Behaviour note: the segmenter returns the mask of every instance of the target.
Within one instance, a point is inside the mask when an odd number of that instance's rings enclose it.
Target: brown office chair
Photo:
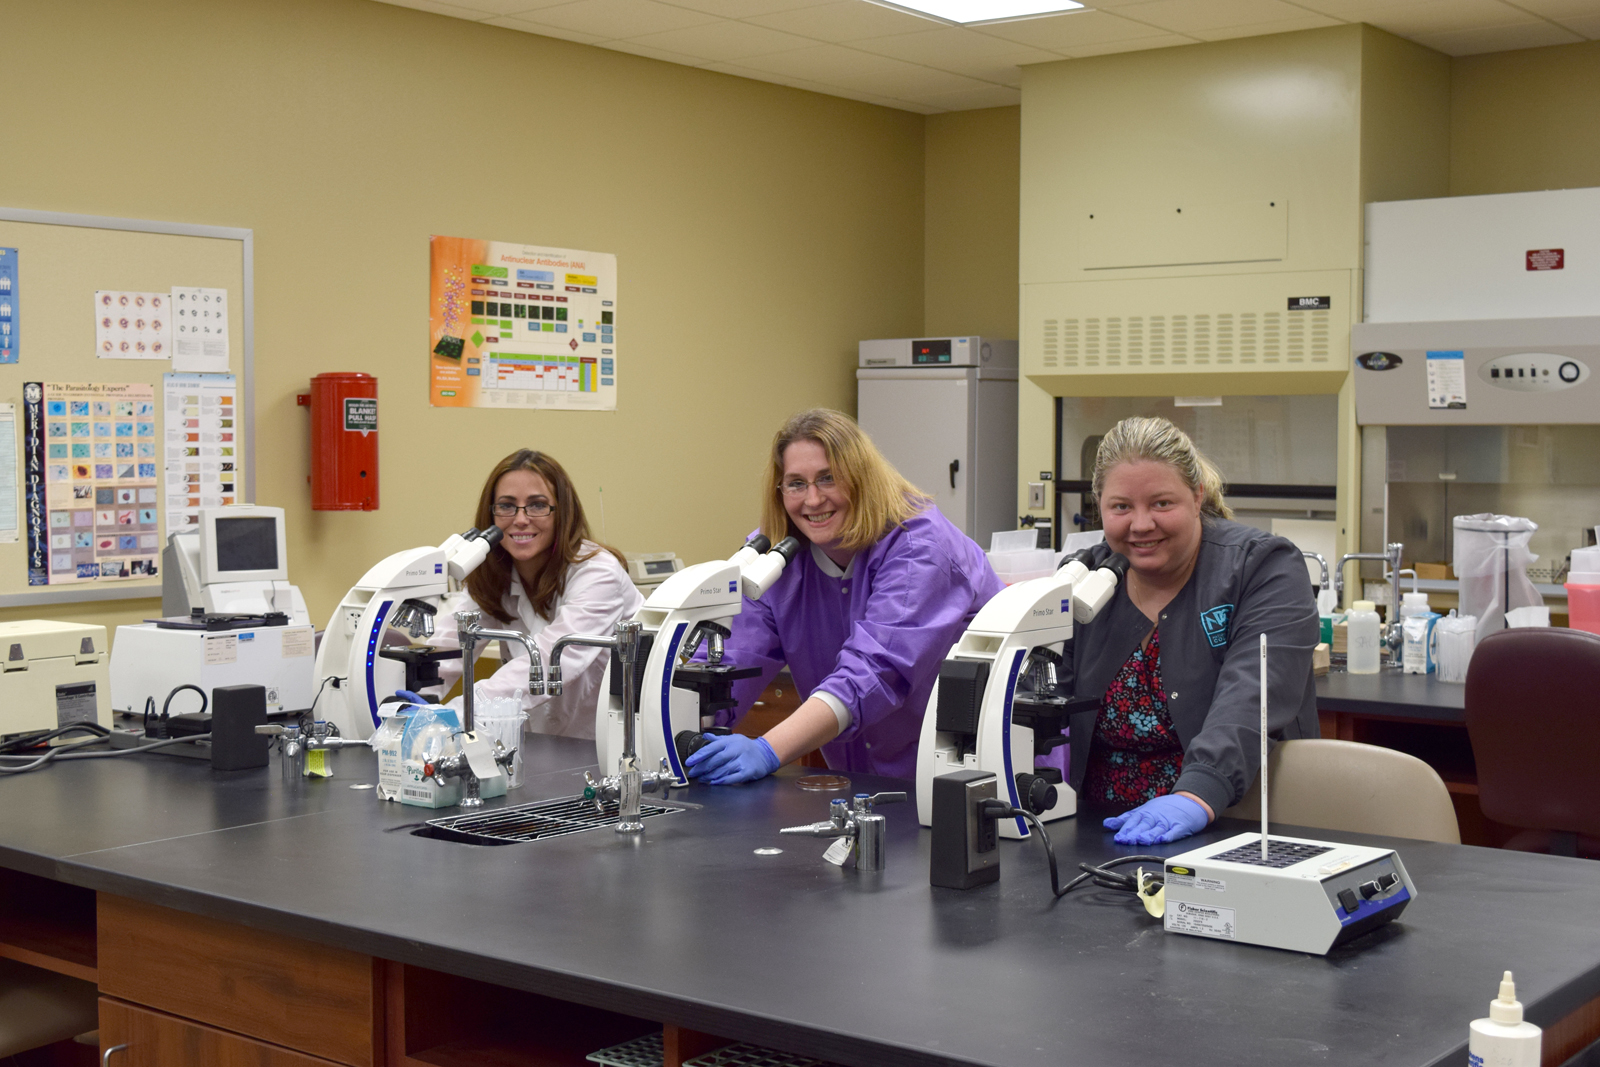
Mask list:
[[[1595,771],[1600,765],[1600,636],[1577,630],[1543,627],[1510,629],[1492,634],[1478,644],[1470,663],[1465,686],[1466,722],[1477,768],[1480,804],[1486,817],[1522,829],[1504,848],[1600,859],[1600,792]]]
[[[1366,833],[1460,844],[1459,827],[1447,788],[1433,768],[1414,756],[1387,748],[1353,742],[1325,739],[1297,739],[1277,743],[1269,760],[1271,822],[1349,832]],[[1239,803],[1222,813],[1229,817],[1259,820],[1259,777]]]

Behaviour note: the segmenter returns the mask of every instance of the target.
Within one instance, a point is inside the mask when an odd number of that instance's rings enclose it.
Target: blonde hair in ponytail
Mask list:
[[[1233,519],[1233,512],[1223,498],[1223,482],[1219,471],[1195,446],[1187,434],[1165,418],[1136,416],[1122,420],[1104,436],[1097,451],[1092,483],[1094,493],[1098,497],[1102,494],[1107,473],[1118,464],[1141,461],[1161,462],[1171,467],[1190,490],[1202,490],[1201,513],[1203,518]]]

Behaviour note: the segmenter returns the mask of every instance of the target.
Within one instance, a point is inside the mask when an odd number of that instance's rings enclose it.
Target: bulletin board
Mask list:
[[[16,362],[0,362],[0,404],[14,405],[14,430],[0,420],[0,433],[14,432],[19,531],[17,541],[0,543],[0,606],[160,597],[163,576],[135,576],[64,584],[29,585],[27,437],[25,383],[84,384],[101,387],[84,393],[85,400],[104,397],[121,416],[121,395],[143,402],[153,389],[158,452],[167,441],[169,415],[163,409],[163,375],[174,371],[171,359],[101,359],[96,316],[96,293],[168,293],[175,287],[194,287],[227,292],[227,369],[237,384],[230,424],[240,503],[254,499],[254,476],[252,230],[0,208],[0,249],[15,249],[12,309]],[[165,548],[167,531],[165,507],[157,507],[159,546]],[[158,493],[165,490],[164,462],[158,459]]]

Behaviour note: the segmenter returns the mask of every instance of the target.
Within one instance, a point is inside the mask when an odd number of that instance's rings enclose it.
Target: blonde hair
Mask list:
[[[1202,491],[1201,514],[1203,518],[1233,519],[1233,512],[1223,498],[1223,482],[1220,472],[1194,445],[1189,436],[1167,419],[1156,417],[1130,417],[1119,422],[1103,437],[1096,455],[1092,484],[1095,497],[1101,497],[1108,471],[1120,464],[1141,461],[1154,461],[1170,466],[1189,489]]]
[[[876,543],[886,532],[927,508],[933,499],[913,486],[888,462],[850,416],[831,409],[816,408],[792,416],[774,436],[765,481],[760,530],[774,542],[791,535],[807,540],[793,525],[784,506],[781,485],[784,473],[784,454],[789,445],[806,439],[822,447],[835,483],[850,502],[850,509],[838,542],[840,548],[856,553]]]

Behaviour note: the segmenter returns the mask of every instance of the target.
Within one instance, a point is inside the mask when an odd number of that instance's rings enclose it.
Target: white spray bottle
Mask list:
[[[1489,1017],[1471,1021],[1469,1037],[1469,1067],[1540,1067],[1542,1033],[1539,1027],[1524,1021],[1522,1005],[1517,1001],[1512,972],[1506,971],[1500,985],[1498,998],[1491,1002]]]

